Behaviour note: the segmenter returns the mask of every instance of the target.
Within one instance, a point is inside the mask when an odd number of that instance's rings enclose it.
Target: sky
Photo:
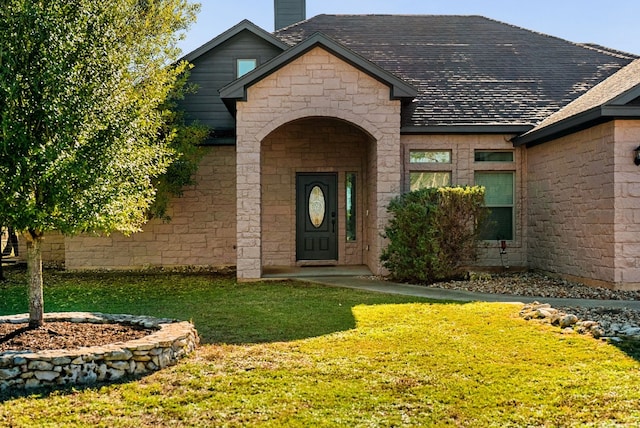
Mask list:
[[[573,42],[592,43],[640,55],[640,0],[423,0],[306,0],[307,19],[319,14],[411,14],[480,15],[535,31],[562,38]],[[193,24],[180,45],[184,55],[197,48],[244,19],[248,20],[270,32],[274,29],[273,0],[200,0],[201,8],[197,23]]]

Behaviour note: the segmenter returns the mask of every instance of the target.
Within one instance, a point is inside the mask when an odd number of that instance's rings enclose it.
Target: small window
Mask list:
[[[410,163],[451,163],[451,151],[415,151],[411,150],[410,153]]]
[[[475,172],[475,184],[485,187],[485,205],[489,208],[490,213],[481,233],[481,238],[485,240],[514,240],[514,172]]]
[[[356,227],[357,223],[356,216],[356,173],[346,173],[346,223],[346,241],[356,241]]]
[[[238,59],[237,62],[237,77],[239,78],[251,71],[255,69],[257,65],[257,60],[255,59]]]
[[[433,188],[450,186],[451,182],[451,172],[446,171],[444,172],[410,172],[410,190],[412,191],[424,188]]]
[[[514,153],[511,151],[483,151],[475,150],[475,162],[514,162]]]

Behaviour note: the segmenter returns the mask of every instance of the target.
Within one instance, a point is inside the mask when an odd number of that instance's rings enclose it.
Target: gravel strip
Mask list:
[[[505,294],[536,297],[586,299],[607,300],[640,300],[640,291],[616,291],[605,288],[591,287],[582,284],[548,276],[539,273],[531,272],[499,274],[472,273],[469,280],[461,281],[440,282],[431,286],[441,288],[463,290],[485,293]]]
[[[536,297],[588,299],[603,300],[640,300],[640,291],[619,291],[595,287],[590,287],[582,284],[548,276],[534,272],[501,274],[469,273],[469,280],[442,282],[430,285],[433,287],[484,293],[501,294]],[[554,307],[561,315],[574,314],[580,322],[572,325],[573,330],[583,333],[589,333],[598,332],[593,336],[601,336],[607,338],[640,338],[640,311],[629,309],[590,308],[574,306],[570,307]],[[591,329],[580,328],[588,321],[596,322],[597,326]]]

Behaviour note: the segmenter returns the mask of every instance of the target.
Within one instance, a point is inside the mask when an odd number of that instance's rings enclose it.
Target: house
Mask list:
[[[640,63],[637,56],[595,45],[574,43],[479,16],[320,15],[306,20],[303,0],[276,0],[276,32],[270,33],[245,20],[184,57],[194,65],[190,78],[200,89],[182,102],[188,117],[213,128],[197,176],[197,182],[170,206],[171,222],[151,221],[144,232],[130,236],[65,238],[63,255],[68,269],[106,268],[119,269],[152,266],[236,266],[238,280],[256,280],[276,266],[337,265],[366,265],[375,274],[383,271],[378,257],[386,244],[381,234],[388,220],[387,205],[392,198],[415,187],[454,184],[487,186],[487,203],[496,227],[486,235],[478,265],[501,266],[500,246],[505,244],[509,265],[540,269],[593,284],[622,289],[640,288],[640,169],[634,160],[640,140]]]

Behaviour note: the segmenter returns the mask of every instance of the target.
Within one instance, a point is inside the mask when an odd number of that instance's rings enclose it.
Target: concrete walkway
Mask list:
[[[344,275],[340,276],[293,276],[289,277],[330,286],[341,287],[385,293],[421,297],[438,300],[445,300],[461,302],[477,301],[494,302],[509,302],[528,303],[536,301],[542,303],[548,303],[555,307],[571,307],[575,306],[588,307],[623,308],[640,310],[640,301],[616,300],[604,300],[532,297],[511,295],[483,293],[418,286]]]

